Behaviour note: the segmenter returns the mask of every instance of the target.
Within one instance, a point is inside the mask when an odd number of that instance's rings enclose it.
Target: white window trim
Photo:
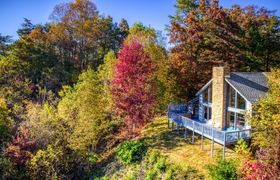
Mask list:
[[[232,107],[228,106],[229,95],[227,93],[227,112],[231,112],[234,113],[234,128],[236,128],[237,114],[243,114],[245,117],[247,110],[248,112],[248,108],[251,103],[233,86],[227,81],[228,82],[228,86],[229,86],[235,90],[235,94],[234,101],[235,101],[234,103],[235,107]],[[243,109],[241,109],[237,108],[237,94],[239,94],[243,99],[244,97],[245,102],[246,102],[245,106],[245,110]],[[248,127],[248,123],[246,119],[245,118],[245,123],[244,128],[247,128]],[[226,119],[228,123],[228,115],[226,115]],[[226,125],[228,126],[228,124]],[[228,128],[230,127],[226,127]]]

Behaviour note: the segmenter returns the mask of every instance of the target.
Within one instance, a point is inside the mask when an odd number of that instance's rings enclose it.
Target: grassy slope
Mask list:
[[[187,139],[184,139],[184,130],[180,130],[179,135],[177,130],[172,131],[172,130],[167,128],[167,117],[158,117],[152,122],[146,125],[142,132],[142,138],[144,138],[147,145],[151,148],[159,150],[162,154],[167,156],[169,161],[185,168],[189,166],[199,170],[197,171],[207,177],[207,170],[205,165],[210,163],[214,163],[214,158],[211,157],[211,141],[207,139],[204,140],[204,148],[205,149],[201,150],[201,137],[198,135],[195,136],[195,142],[193,145],[191,142],[192,131],[188,131],[188,135]],[[215,143],[214,149],[215,154],[222,150],[222,146]],[[226,149],[226,153],[227,157],[231,157],[234,155],[232,149]]]
[[[161,154],[166,156],[169,163],[179,166],[186,170],[190,168],[197,170],[197,172],[205,177],[205,179],[209,179],[207,170],[206,165],[210,163],[214,163],[214,158],[211,157],[211,141],[207,139],[204,140],[204,148],[205,149],[201,150],[201,138],[199,135],[195,135],[195,142],[193,145],[191,142],[191,138],[192,132],[188,130],[188,135],[187,139],[184,139],[184,131],[182,130],[178,133],[177,129],[173,131],[167,127],[167,117],[158,117],[151,122],[146,125],[142,130],[140,139],[143,139],[150,150],[159,150]],[[96,167],[93,176],[98,177],[106,176],[111,178],[109,179],[124,179],[123,177],[129,172],[133,172],[137,165],[122,166],[120,162],[116,158],[114,153],[115,149],[114,147],[106,158],[104,157],[100,164]],[[232,157],[235,155],[231,149],[226,149],[226,157]],[[222,150],[222,146],[215,143],[215,154]]]

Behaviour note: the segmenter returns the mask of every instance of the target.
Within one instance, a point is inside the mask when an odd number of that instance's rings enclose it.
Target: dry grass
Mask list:
[[[184,168],[191,167],[197,169],[199,173],[203,174],[207,179],[207,172],[206,165],[214,162],[214,158],[211,157],[211,141],[205,138],[204,141],[204,150],[201,149],[201,136],[195,134],[195,141],[193,145],[191,142],[192,131],[188,131],[188,135],[187,139],[184,139],[184,130],[181,130],[178,134],[178,130],[174,130],[168,129],[167,124],[167,117],[158,117],[160,118],[155,118],[155,120],[147,125],[143,130],[141,134],[142,138],[146,140],[145,141],[149,148],[157,149],[163,154],[167,156],[170,162],[179,165]],[[217,154],[222,150],[222,146],[215,143],[214,148],[214,153]],[[230,157],[234,156],[232,149],[226,148],[226,156]]]

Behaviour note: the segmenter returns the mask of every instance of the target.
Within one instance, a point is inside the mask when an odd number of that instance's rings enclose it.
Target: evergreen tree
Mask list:
[[[121,43],[125,40],[129,33],[129,27],[128,23],[126,19],[122,18],[118,26],[120,31],[120,39]]]
[[[1,32],[0,35],[0,55],[5,55],[5,51],[6,52],[8,48],[10,43],[12,43],[12,39],[11,38],[13,37],[9,36],[5,36],[1,35]]]

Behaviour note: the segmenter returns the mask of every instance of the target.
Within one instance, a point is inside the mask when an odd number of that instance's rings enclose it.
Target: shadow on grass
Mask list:
[[[191,144],[191,137],[192,133],[188,129],[187,134],[187,138],[184,138],[184,128],[178,129],[180,130],[174,129],[175,130],[169,129],[168,130],[167,123],[165,122],[161,122],[156,121],[151,123],[150,123],[144,133],[143,140],[144,140],[146,145],[149,147],[165,150],[169,150],[175,148],[177,148],[183,146],[187,144]],[[199,137],[195,135],[195,140],[199,138]]]
[[[175,148],[178,148],[190,144],[188,145],[193,145],[200,146],[201,144],[201,135],[194,133],[194,143],[192,143],[192,131],[187,129],[187,135],[186,139],[184,136],[185,130],[185,128],[180,128],[179,130],[175,129],[173,130],[167,126],[167,122],[164,118],[160,118],[148,124],[143,132],[142,136],[145,143],[148,147],[156,148],[162,150],[171,150]],[[204,137],[204,146],[203,151],[211,151],[211,143],[213,143],[209,139]],[[214,151],[222,149],[222,145],[215,143],[214,146]],[[227,147],[227,150],[229,150],[229,155],[233,149],[233,147]]]
[[[91,177],[95,178],[99,178],[109,176],[119,171],[123,166],[116,158],[115,153],[112,153],[112,154],[105,159],[104,159],[100,162],[96,164],[93,168],[93,170],[91,174]]]

